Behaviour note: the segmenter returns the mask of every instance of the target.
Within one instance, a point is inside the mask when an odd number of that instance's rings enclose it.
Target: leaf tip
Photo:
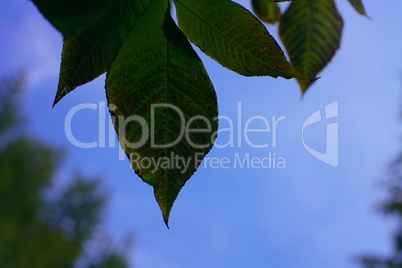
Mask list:
[[[299,83],[302,94],[303,95],[304,95],[309,87],[316,81],[322,77],[315,77],[317,78],[304,80],[298,79],[298,83]]]
[[[367,14],[365,10],[360,11],[362,12],[358,12],[361,16],[365,17],[370,20],[372,20],[372,18]]]
[[[53,109],[54,107],[58,102],[59,104],[59,101],[67,94],[63,94],[58,91],[56,94],[52,107]]]
[[[164,219],[165,224],[168,230],[169,229],[170,230],[169,224],[168,223],[168,219]]]
[[[54,108],[57,103],[58,103],[60,99],[56,98],[58,97],[56,96],[52,105],[52,108]]]
[[[321,78],[322,77],[316,77],[312,79],[307,80],[310,82],[314,82]]]
[[[59,83],[58,89],[56,93],[56,94],[52,107],[53,109],[54,107],[66,94],[63,94],[64,90],[64,88],[59,86],[61,85]]]
[[[162,214],[164,222],[167,228],[170,230],[169,223],[169,218],[170,210],[163,210],[162,208]]]

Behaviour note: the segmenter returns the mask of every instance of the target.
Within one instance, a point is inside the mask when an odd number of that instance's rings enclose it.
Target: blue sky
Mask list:
[[[173,208],[170,219],[171,230],[167,230],[153,196],[152,188],[134,174],[127,160],[120,160],[118,147],[85,149],[74,147],[67,139],[64,129],[64,121],[71,108],[82,103],[90,103],[102,106],[105,101],[103,76],[69,94],[55,108],[51,108],[57,86],[62,37],[39,13],[29,0],[0,0],[0,74],[8,74],[20,70],[28,72],[27,87],[22,100],[23,109],[30,117],[29,130],[38,138],[68,150],[68,156],[58,175],[59,184],[65,184],[75,169],[81,169],[87,175],[102,175],[111,194],[104,227],[118,239],[130,232],[134,234],[134,245],[130,255],[133,265],[138,268],[237,267],[266,267],[309,268],[313,267],[344,268],[358,267],[352,260],[355,255],[372,252],[385,255],[391,248],[391,233],[395,223],[376,213],[376,205],[384,196],[384,189],[379,185],[387,166],[399,149],[401,130],[398,118],[400,113],[402,40],[400,13],[402,2],[398,0],[382,1],[364,0],[370,20],[358,15],[346,0],[336,1],[345,23],[341,49],[317,82],[302,99],[296,81],[264,77],[245,78],[224,68],[198,51],[217,90],[220,115],[238,118],[238,103],[241,103],[243,122],[256,115],[268,118],[286,116],[277,128],[277,146],[260,149],[251,148],[244,141],[241,147],[213,149],[207,157],[227,157],[233,160],[236,155],[262,158],[274,153],[286,161],[286,169],[224,168],[203,167],[199,169],[182,190]],[[313,157],[303,146],[301,136],[303,122],[313,113],[338,100],[340,116],[327,122],[339,124],[339,165],[333,168]],[[76,138],[87,143],[98,139],[99,110],[86,109],[77,113],[73,119],[72,131]],[[305,130],[305,140],[308,145],[322,152],[325,148],[326,124],[325,120]],[[255,133],[250,136],[255,143],[271,143],[272,133]],[[221,134],[216,142],[223,144],[227,136]],[[269,25],[270,34],[277,36],[277,29]],[[249,9],[249,1],[236,1]],[[108,117],[100,116],[108,124]]]

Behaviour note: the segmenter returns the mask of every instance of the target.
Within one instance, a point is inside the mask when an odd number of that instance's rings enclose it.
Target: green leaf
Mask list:
[[[32,0],[43,15],[63,34],[64,38],[70,38],[80,33],[84,30],[88,28],[108,10],[121,1],[99,0],[84,0],[86,1],[78,0]]]
[[[343,26],[343,21],[337,10],[333,0],[298,0],[292,2],[281,18],[279,29],[280,36],[285,46],[290,58],[292,64],[299,72],[308,77],[316,77],[319,72],[327,65],[339,48],[340,44]],[[303,94],[314,81],[306,81],[298,79]]]
[[[367,17],[367,15],[365,9],[361,0],[348,0],[358,13],[362,15]]]
[[[247,10],[241,6],[228,0],[175,0],[177,14],[179,25],[186,36],[206,54],[217,61],[225,67],[243,75],[250,76],[263,76],[268,75],[274,77],[281,76],[288,79],[293,77],[304,78],[304,76],[297,72],[287,60],[283,52],[273,37],[269,35],[264,25]]]
[[[165,223],[167,224],[171,208],[180,190],[195,171],[206,153],[211,149],[217,132],[217,103],[215,91],[202,63],[186,38],[176,25],[170,16],[168,6],[168,1],[153,1],[130,33],[108,71],[106,82],[106,91],[111,113],[114,118],[114,124],[122,147],[128,156],[135,171],[143,180],[153,186],[156,199],[161,209]],[[134,121],[126,126],[123,122]],[[158,161],[166,163],[158,166]],[[183,160],[189,165],[184,167]],[[190,127],[193,131],[187,131]]]
[[[126,37],[135,24],[147,9],[153,0],[121,0],[115,8],[111,9],[98,20],[89,28],[77,36],[64,41],[58,88],[54,103],[54,105],[66,95],[77,87],[93,80],[107,71],[111,63],[116,56]]]
[[[255,14],[263,21],[269,24],[274,24],[279,20],[281,16],[281,12],[279,7],[277,3],[271,1],[265,0],[252,0],[252,6]]]

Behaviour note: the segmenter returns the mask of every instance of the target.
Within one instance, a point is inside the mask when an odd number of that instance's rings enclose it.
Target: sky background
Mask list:
[[[104,76],[77,89],[52,108],[57,85],[63,38],[42,16],[29,0],[0,0],[0,74],[5,75],[24,70],[27,74],[26,88],[21,103],[24,111],[29,117],[29,133],[46,142],[66,149],[69,153],[64,164],[57,174],[58,185],[65,184],[77,168],[87,175],[101,175],[111,196],[107,209],[104,226],[114,237],[123,239],[128,233],[134,234],[134,243],[130,255],[131,264],[137,268],[266,267],[309,268],[313,267],[344,268],[359,267],[352,259],[357,255],[366,253],[387,254],[392,249],[391,236],[395,222],[378,214],[375,206],[385,197],[385,189],[380,185],[388,164],[400,149],[401,125],[399,118],[401,101],[402,43],[400,11],[402,7],[401,0],[378,1],[370,0],[364,1],[370,20],[357,14],[346,0],[335,1],[345,23],[341,47],[334,59],[302,99],[296,81],[266,77],[252,78],[243,77],[227,70],[198,51],[217,91],[220,114],[237,119],[237,104],[241,102],[243,123],[255,114],[267,118],[287,116],[278,126],[276,147],[271,146],[272,135],[268,133],[251,134],[254,143],[270,143],[270,148],[258,149],[252,148],[245,143],[233,148],[214,148],[207,156],[234,159],[235,154],[261,158],[273,153],[286,160],[286,169],[221,168],[215,169],[210,166],[200,168],[186,184],[175,203],[170,218],[170,231],[165,226],[151,187],[134,174],[127,160],[119,160],[119,148],[108,140],[116,141],[115,135],[106,134],[106,148],[81,149],[72,145],[65,136],[64,121],[69,111],[78,104],[90,103],[105,107]],[[301,136],[302,124],[312,113],[335,101],[339,101],[339,117],[330,121],[339,123],[339,165],[334,168],[314,158],[303,146]],[[86,109],[77,113],[73,119],[72,130],[76,138],[84,142],[98,141],[99,118],[109,124],[108,114],[99,114],[99,110]],[[308,145],[320,151],[325,150],[326,121],[311,126],[305,133]],[[227,135],[220,135],[217,140],[220,145],[227,141]],[[277,38],[277,27],[268,26],[270,33]],[[250,9],[250,2],[235,1]],[[221,127],[227,127],[223,121]]]

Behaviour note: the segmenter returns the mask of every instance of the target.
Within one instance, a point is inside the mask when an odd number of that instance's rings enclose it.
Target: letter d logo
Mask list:
[[[305,128],[311,125],[319,122],[323,120],[321,115],[321,111],[317,110],[307,118],[303,124],[302,129],[302,139],[303,145],[308,152],[315,157],[321,161],[333,167],[337,167],[339,162],[339,156],[338,149],[339,151],[338,143],[339,145],[338,128],[338,123],[328,123],[326,126],[326,148],[325,153],[318,152],[306,144],[304,138],[304,132]],[[338,100],[325,106],[325,119],[329,119],[338,117]]]

